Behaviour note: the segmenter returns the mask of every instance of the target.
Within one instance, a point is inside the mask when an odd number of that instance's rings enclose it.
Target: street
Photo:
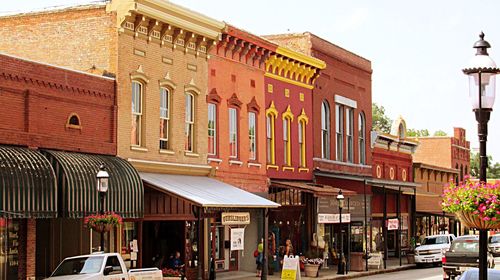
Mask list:
[[[436,268],[431,268],[413,269],[391,273],[374,275],[356,279],[365,280],[399,280],[403,279],[434,280],[438,280],[442,279],[442,267],[434,267]]]

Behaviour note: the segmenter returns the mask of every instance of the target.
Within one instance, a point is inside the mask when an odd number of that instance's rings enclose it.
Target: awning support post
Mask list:
[[[368,243],[368,234],[367,215],[367,202],[366,185],[367,181],[365,179],[364,182],[364,229],[365,249],[365,255],[366,253],[365,262],[365,270],[368,271],[368,256],[369,252]]]
[[[383,221],[382,226],[383,230],[384,256],[383,258],[384,262],[384,269],[388,268],[387,267],[387,256],[388,252],[387,235],[387,223],[386,225],[387,219],[387,195],[386,190],[384,185],[383,188],[384,205],[383,210]]]
[[[399,258],[399,265],[402,266],[402,261],[401,242],[401,186],[399,186],[398,197],[397,202],[397,206],[398,224],[398,228],[397,233],[398,235],[396,239],[397,241],[397,247]]]
[[[268,270],[268,252],[269,248],[268,223],[268,218],[269,212],[268,208],[264,208],[263,211],[263,218],[264,216],[263,223],[264,223],[263,227],[264,235],[263,233],[264,238],[263,243],[263,265],[262,269],[261,280],[267,280]]]
[[[201,251],[202,249],[202,245],[201,247],[202,242],[201,231],[202,233],[201,221],[201,217],[202,209],[200,205],[197,210],[195,214],[197,217],[197,245],[197,257],[198,261],[197,266],[197,275],[196,279],[198,280],[202,280],[203,278],[203,259]],[[194,211],[195,207],[193,207]]]

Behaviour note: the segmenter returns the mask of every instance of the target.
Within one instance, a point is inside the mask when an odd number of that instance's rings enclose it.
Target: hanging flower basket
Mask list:
[[[85,226],[97,232],[106,232],[110,231],[113,227],[119,225],[123,223],[122,217],[116,213],[110,212],[111,213],[92,215],[88,215],[90,216],[85,217],[84,222]]]
[[[455,214],[462,224],[469,228],[484,229],[500,229],[500,185],[481,182],[472,182],[467,176],[465,180],[457,185],[452,181],[444,188],[442,207],[443,211]]]

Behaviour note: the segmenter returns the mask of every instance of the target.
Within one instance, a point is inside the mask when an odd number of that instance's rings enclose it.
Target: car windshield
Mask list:
[[[500,235],[493,235],[495,236],[491,236],[489,240],[489,243],[500,243]]]
[[[460,279],[461,280],[478,280],[479,278],[479,274],[478,272],[479,270],[475,268],[471,269],[470,269],[465,272],[464,273]],[[488,269],[488,279],[500,279],[500,271],[499,271],[492,269]]]
[[[451,252],[460,253],[479,253],[479,244],[478,240],[457,240],[452,243],[450,250]]]
[[[57,268],[52,275],[52,277],[59,276],[72,275],[83,274],[98,273],[101,269],[104,258],[103,256],[93,256],[89,257],[84,257],[68,259],[64,260]]]
[[[426,245],[443,244],[447,244],[448,242],[448,237],[446,236],[439,236],[435,237],[427,237],[423,240],[422,245]]]

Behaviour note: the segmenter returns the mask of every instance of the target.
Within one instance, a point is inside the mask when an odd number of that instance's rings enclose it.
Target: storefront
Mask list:
[[[258,243],[259,238],[265,238],[267,219],[265,213],[269,208],[278,208],[278,204],[215,179],[203,176],[176,175],[140,172],[140,175],[146,186],[145,195],[145,215],[139,242],[145,250],[140,257],[143,267],[160,253],[160,258],[164,255],[168,256],[176,250],[180,250],[182,258],[187,267],[186,272],[188,279],[195,278],[199,272],[206,279],[210,273],[214,273],[237,270],[250,271],[255,271],[255,259],[252,254]],[[184,233],[180,235],[167,236],[172,241],[165,241],[162,246],[154,236],[158,230],[158,237],[174,228]]]

